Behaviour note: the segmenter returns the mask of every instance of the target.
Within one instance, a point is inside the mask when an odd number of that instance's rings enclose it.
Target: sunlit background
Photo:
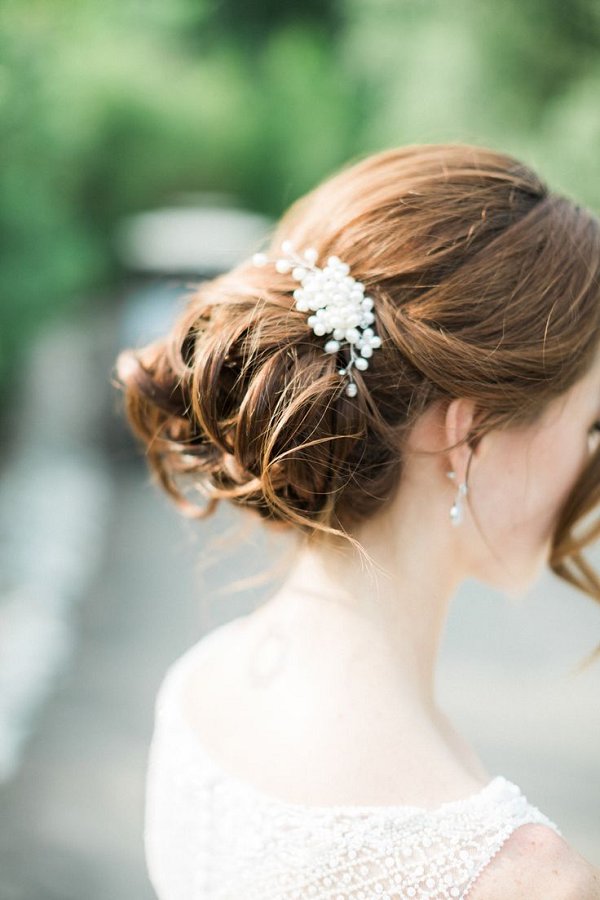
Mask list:
[[[144,775],[155,693],[166,667],[205,632],[259,604],[278,581],[232,585],[275,565],[286,542],[273,540],[225,507],[207,524],[185,522],[151,484],[144,461],[125,428],[117,393],[111,383],[113,360],[123,346],[139,346],[168,328],[189,284],[213,276],[253,253],[272,224],[293,200],[355,156],[399,144],[459,140],[511,152],[537,168],[551,185],[600,212],[600,5],[594,0],[454,0],[450,2],[387,0],[220,0],[43,0],[5,0],[0,7],[0,628],[0,897],[4,900],[138,900],[154,896],[145,874],[142,844]],[[524,600],[510,601],[476,582],[465,584],[452,608],[438,673],[439,702],[493,771],[514,780],[591,862],[600,865],[600,665],[574,676],[573,668],[599,642],[600,606],[546,574]],[[596,547],[587,556],[600,566]]]

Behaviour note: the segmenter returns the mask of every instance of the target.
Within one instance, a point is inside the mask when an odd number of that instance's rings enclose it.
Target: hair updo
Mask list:
[[[600,221],[589,211],[549,189],[536,173],[510,155],[477,146],[455,143],[398,147],[373,154],[348,165],[291,205],[274,230],[266,254],[274,259],[287,238],[298,248],[316,247],[320,262],[336,254],[374,300],[375,329],[382,341],[366,371],[354,370],[358,396],[347,397],[338,369],[348,361],[347,344],[334,354],[324,352],[324,339],[314,334],[304,313],[294,308],[292,275],[245,260],[229,272],[198,285],[168,335],[143,348],[121,351],[116,372],[124,389],[126,412],[133,431],[144,443],[151,471],[187,516],[208,517],[222,498],[253,511],[271,524],[299,529],[310,536],[336,534],[352,540],[345,530],[375,513],[395,492],[403,471],[402,442],[416,419],[432,402],[466,396],[476,401],[477,422],[468,438],[471,443],[491,429],[536,421],[547,405],[588,371],[600,339]],[[600,455],[594,453],[558,516],[549,566],[556,574],[600,601],[600,580],[579,552],[600,534],[600,522],[575,539],[572,528],[600,499]],[[204,508],[191,503],[181,490],[186,479],[208,499]]]

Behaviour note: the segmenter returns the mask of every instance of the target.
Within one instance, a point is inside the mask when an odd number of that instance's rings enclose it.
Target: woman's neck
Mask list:
[[[381,519],[369,523],[358,538],[376,565],[367,569],[362,559],[354,548],[332,551],[330,547],[305,545],[301,547],[282,586],[261,608],[262,615],[284,627],[298,654],[304,653],[309,658],[325,656],[338,666],[343,665],[348,673],[373,682],[374,690],[395,690],[399,701],[431,718],[436,713],[435,690],[435,669],[450,600],[456,588],[456,567],[449,543],[440,529],[437,549],[435,527],[421,514],[420,523],[411,528],[410,540],[403,528]]]

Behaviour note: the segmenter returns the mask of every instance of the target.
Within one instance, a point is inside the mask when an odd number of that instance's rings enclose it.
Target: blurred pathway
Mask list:
[[[171,515],[163,513],[140,468],[125,467],[114,470],[114,493],[104,562],[76,621],[80,639],[68,667],[46,707],[16,777],[1,790],[2,815],[0,838],[0,896],[6,900],[140,900],[154,896],[145,876],[142,845],[143,779],[157,683],[169,662],[199,636],[191,601],[191,557]]]

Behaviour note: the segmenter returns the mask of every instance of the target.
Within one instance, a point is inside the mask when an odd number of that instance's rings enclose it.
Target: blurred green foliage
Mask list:
[[[248,207],[277,217],[295,198],[357,154],[398,144],[448,140],[474,141],[513,152],[537,167],[555,188],[572,193],[589,206],[600,206],[600,4],[591,0],[505,0],[501,5],[468,0],[311,0],[299,5],[288,0],[118,0],[5,0],[0,8],[0,401],[9,390],[20,352],[36,330],[102,291],[107,298],[119,272],[111,240],[116,222],[131,212],[177,201],[179,195],[201,190],[233,192]]]

